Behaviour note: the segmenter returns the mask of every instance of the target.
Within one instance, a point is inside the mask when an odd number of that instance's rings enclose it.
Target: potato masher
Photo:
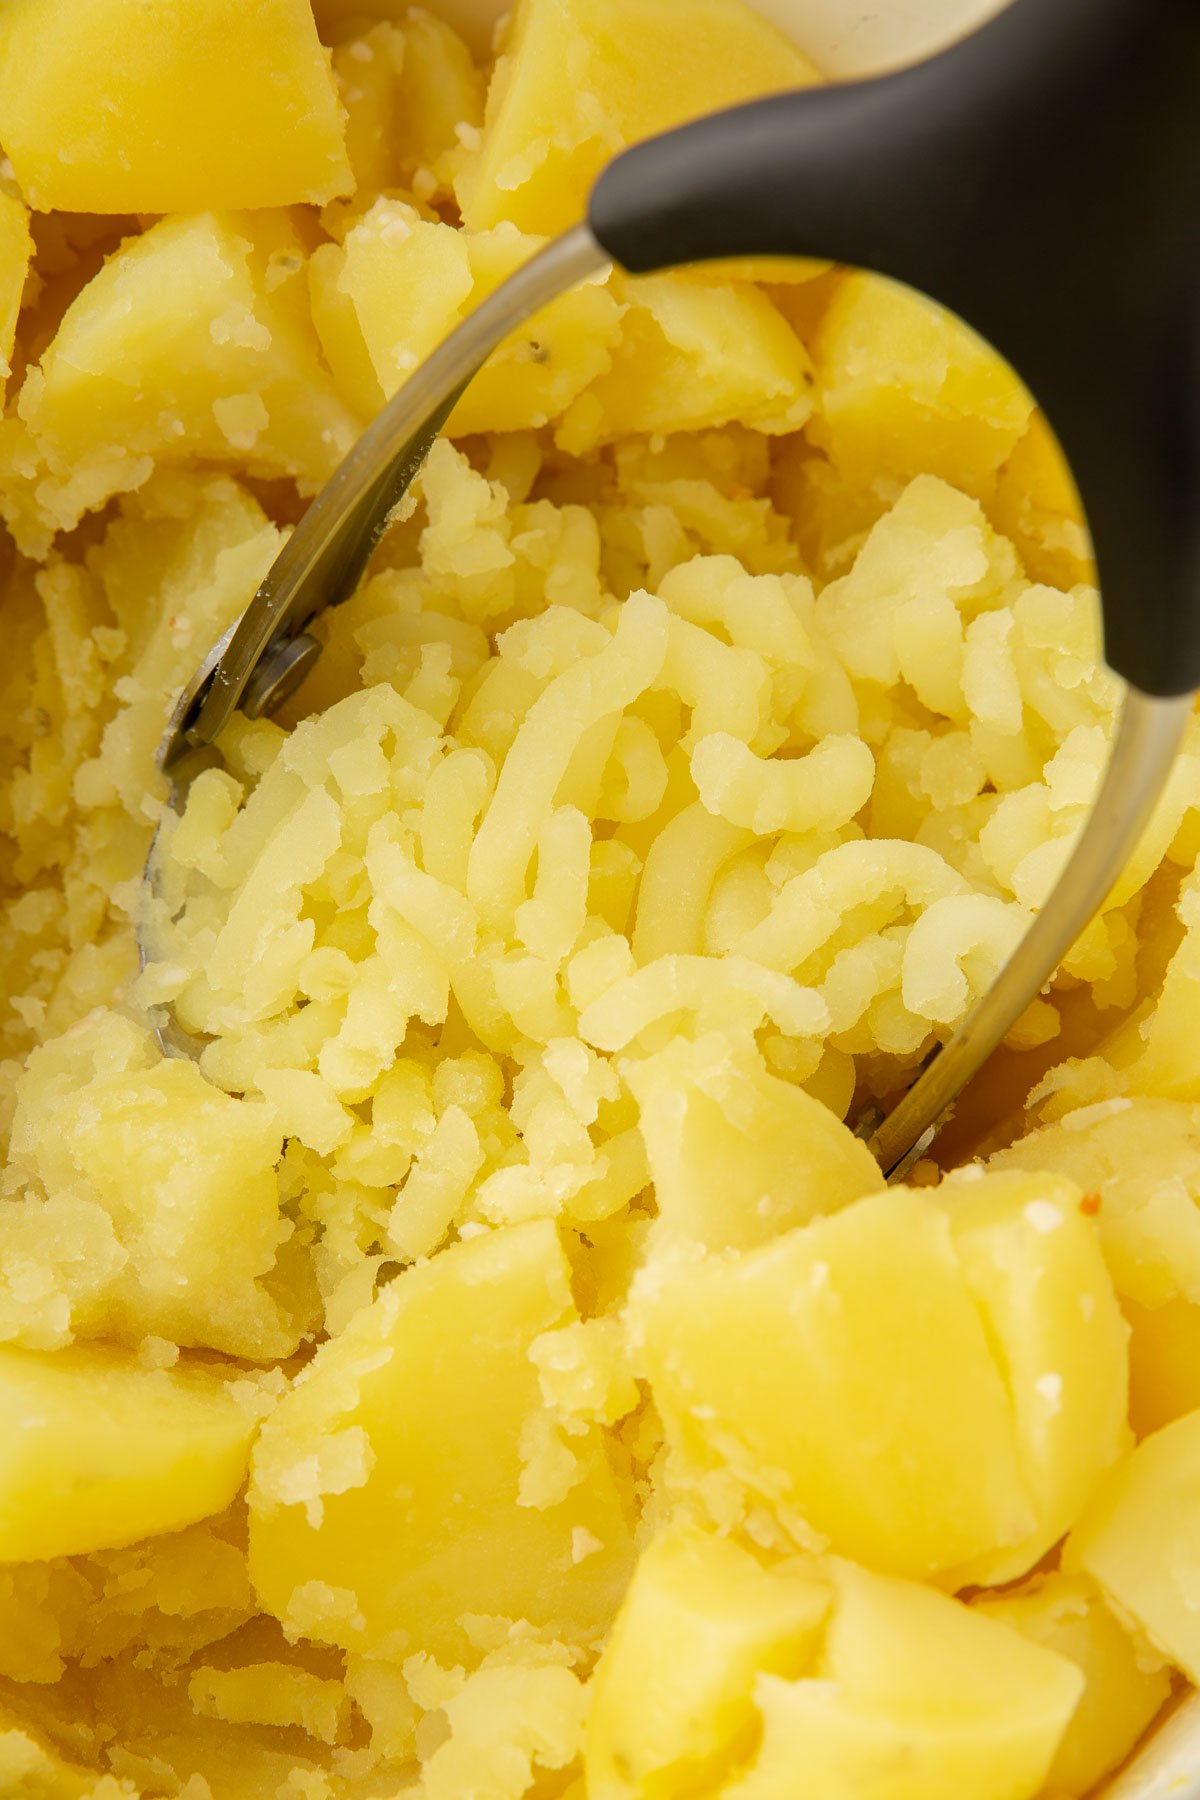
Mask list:
[[[1069,458],[1087,511],[1101,579],[1107,662],[1127,683],[1118,730],[1096,803],[1056,886],[998,978],[887,1115],[862,1130],[888,1176],[900,1176],[933,1140],[956,1100],[1102,904],[1143,833],[1176,755],[1200,678],[1200,12],[1198,0],[1014,0],[1000,15],[940,55],[890,75],[769,97],[686,125],[618,155],[593,187],[586,219],[541,250],[453,331],[386,405],[306,512],[239,622],[212,650],[180,698],[159,755],[177,801],[236,708],[252,718],[268,714],[296,689],[321,649],[306,627],[353,592],[374,546],[466,384],[500,342],[558,294],[613,262],[633,275],[718,257],[780,255],[831,258],[900,280],[949,306],[1007,357],[1041,403]]]

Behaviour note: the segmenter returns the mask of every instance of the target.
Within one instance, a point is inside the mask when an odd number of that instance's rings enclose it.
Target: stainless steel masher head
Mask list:
[[[178,797],[237,708],[253,718],[273,711],[296,687],[321,650],[307,626],[354,591],[371,551],[463,389],[500,341],[561,292],[613,262],[633,275],[718,257],[780,255],[831,258],[898,279],[946,304],[1005,355],[1041,403],[1067,454],[1088,516],[1100,576],[1107,662],[1127,682],[1121,718],[1098,798],[1059,881],[999,977],[887,1116],[863,1130],[884,1171],[898,1177],[934,1139],[959,1094],[1041,989],[1107,896],[1142,834],[1172,766],[1200,680],[1200,12],[1197,0],[1015,0],[988,25],[934,58],[886,77],[773,96],[681,127],[619,155],[594,185],[586,220],[549,244],[454,330],[384,408],[309,508],[238,624],[210,654],[178,702],[160,757]]]

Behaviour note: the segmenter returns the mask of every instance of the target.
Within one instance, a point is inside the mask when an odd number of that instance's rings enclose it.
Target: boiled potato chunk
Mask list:
[[[989,509],[999,530],[1016,543],[1031,578],[1061,588],[1096,580],[1090,541],[1082,506],[1066,459],[1044,415],[1037,410],[1000,471],[995,493]]]
[[[553,234],[583,216],[590,185],[605,163],[623,147],[690,118],[769,92],[812,84],[819,77],[810,62],[782,34],[736,0],[520,0],[489,92],[484,137],[479,160],[462,188],[464,218],[469,227],[480,228],[508,218],[526,230]]]
[[[94,1771],[70,1764],[46,1743],[39,1740],[27,1725],[6,1712],[0,1712],[0,1791],[16,1800],[125,1800],[125,1796],[112,1777],[99,1778]]]
[[[828,1586],[806,1566],[765,1571],[745,1549],[730,1541],[683,1525],[670,1527],[644,1551],[593,1680],[586,1757],[589,1800],[669,1800],[706,1790],[721,1766],[744,1755],[753,1740],[755,1714],[750,1693],[759,1672],[796,1676],[809,1667],[829,1601]]]
[[[345,116],[345,143],[356,190],[376,191],[401,184],[402,180],[394,141],[405,55],[405,38],[398,28],[383,21],[335,48],[332,53],[332,65],[340,103]]]
[[[678,1039],[654,1055],[630,1065],[626,1077],[637,1102],[663,1231],[701,1242],[709,1249],[749,1248],[884,1187],[878,1166],[864,1145],[818,1100],[769,1072],[753,1045],[736,1047],[725,1034],[712,1034],[697,1041]]]
[[[1102,1247],[1118,1295],[1145,1307],[1156,1307],[1179,1295],[1200,1305],[1200,1115],[1194,1106],[1168,1099],[1138,1096],[1075,1109],[1050,1126],[1030,1133],[991,1159],[991,1168],[1018,1168],[1066,1174],[1091,1196]]]
[[[347,399],[365,416],[372,416],[459,320],[542,245],[507,225],[473,236],[421,217],[414,207],[387,197],[379,199],[340,245],[321,246],[313,256],[310,277],[314,316],[326,354]],[[451,434],[534,428],[558,417],[586,384],[609,366],[622,310],[602,282],[592,279],[552,302],[503,344],[474,379],[451,415]]]
[[[106,213],[192,211],[207,207],[256,208],[326,200],[352,187],[328,53],[319,44],[308,0],[173,0],[172,5],[148,7],[140,0],[7,0],[0,35],[0,136],[23,189],[35,207]]]
[[[1200,1411],[1185,1416],[1145,1439],[1131,1455],[1105,1477],[1067,1543],[1063,1566],[1090,1574],[1119,1613],[1141,1627],[1152,1644],[1196,1682],[1200,1682]]]
[[[226,1508],[235,1497],[245,1476],[255,1418],[230,1396],[217,1372],[203,1367],[145,1368],[132,1355],[105,1347],[81,1345],[47,1353],[0,1347],[0,1414],[6,1422],[0,1442],[0,1561],[41,1560],[132,1543],[151,1534],[174,1531]]]
[[[67,528],[113,493],[139,485],[155,461],[202,460],[233,464],[263,475],[290,475],[310,489],[326,479],[359,430],[322,367],[307,305],[301,244],[285,215],[234,216],[206,213],[164,220],[124,244],[70,306],[50,347],[23,387],[18,406],[57,484],[56,523]]]
[[[119,1265],[99,1312],[84,1315],[87,1331],[137,1342],[149,1332],[183,1344],[265,1359],[290,1353],[298,1336],[275,1299],[262,1285],[290,1231],[280,1219],[275,1166],[282,1150],[281,1134],[268,1107],[232,1098],[207,1082],[193,1063],[183,1059],[155,1060],[156,1046],[114,1014],[34,1052],[20,1084],[12,1140],[13,1163],[35,1176],[57,1209],[69,1207],[76,1224],[99,1211],[111,1221]]]
[[[417,7],[402,6],[404,48],[398,109],[392,128],[393,148],[407,181],[421,185],[421,171],[433,176],[439,187],[449,193],[467,155],[466,145],[483,123],[485,81],[466,44],[446,18]]]
[[[807,349],[780,312],[760,290],[746,283],[711,284],[672,274],[613,283],[626,309],[611,369],[594,380],[568,410],[556,439],[572,455],[627,433],[666,434],[737,422],[770,434],[791,433],[805,424],[812,412],[814,379]]]
[[[842,1564],[833,1566],[837,1597],[816,1679],[789,1682],[767,1674],[760,1679],[755,1697],[763,1719],[763,1743],[747,1775],[721,1788],[722,1800],[793,1800],[800,1770],[806,1800],[1025,1800],[1037,1794],[1083,1688],[1083,1675],[1070,1661],[930,1590]]]
[[[991,1342],[998,1346],[1017,1420],[1025,1482],[1038,1510],[1038,1527],[1030,1540],[960,1572],[960,1583],[1005,1581],[1028,1570],[1073,1524],[1098,1476],[1127,1448],[1128,1333],[1089,1217],[1079,1211],[1080,1191],[1065,1179],[1013,1172],[980,1180],[949,1179],[939,1191],[970,1293],[979,1307]]]
[[[18,315],[33,247],[26,209],[16,197],[0,189],[0,402],[3,398],[5,381],[10,372]]]
[[[818,326],[812,350],[821,392],[821,440],[843,480],[867,487],[882,477],[900,485],[921,473],[938,475],[979,498],[991,492],[996,474],[1028,425],[1034,402],[1007,364],[956,317],[924,297],[873,275],[854,273],[839,282]]]
[[[1144,1307],[1127,1300],[1123,1306],[1130,1329],[1130,1421],[1138,1437],[1143,1437],[1200,1408],[1200,1305],[1179,1296],[1155,1307]]]
[[[565,1470],[541,1456],[539,1383],[527,1350],[536,1336],[573,1318],[567,1267],[552,1224],[537,1221],[470,1239],[403,1273],[322,1350],[270,1419],[256,1449],[251,1492],[250,1568],[262,1604],[302,1634],[377,1655],[423,1651],[457,1662],[473,1654],[463,1615],[500,1616],[587,1641],[606,1629],[629,1573],[630,1533],[603,1445],[595,1436],[572,1440]]]
[[[1005,1385],[965,1284],[944,1213],[917,1193],[895,1188],[738,1256],[651,1264],[635,1289],[635,1316],[644,1334],[645,1365],[671,1441],[687,1467],[725,1466],[758,1493],[799,1513],[835,1550],[890,1572],[927,1576],[1025,1539],[1037,1520],[1021,1475],[1019,1445]]]
[[[1154,1663],[1121,1626],[1088,1578],[1054,1572],[1034,1580],[1028,1587],[977,1601],[974,1609],[1077,1664],[1087,1682],[1045,1782],[1044,1800],[1069,1800],[1086,1793],[1124,1760],[1171,1693],[1170,1671]]]

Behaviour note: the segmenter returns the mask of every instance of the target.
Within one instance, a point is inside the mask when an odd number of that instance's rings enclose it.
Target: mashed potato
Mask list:
[[[3,585],[0,1104],[8,1148],[0,1252],[0,1794],[52,1800],[697,1800],[1077,1800],[1123,1760],[1177,1686],[1200,1680],[1195,1548],[1200,1452],[1199,734],[1194,733],[1135,861],[910,1187],[889,1189],[845,1118],[895,1095],[986,986],[1050,890],[1097,787],[1118,708],[1072,489],[1028,394],[956,320],[879,280],[811,265],[745,265],[585,284],[519,332],[462,400],[354,598],[319,623],[325,655],[285,718],[234,724],[174,815],[153,759],[174,694],[255,590],[309,496],[430,345],[583,204],[590,175],[620,145],[704,109],[815,77],[802,55],[733,0],[520,0],[493,67],[438,15],[382,3],[178,4],[169,21],[126,0],[9,0],[0,38],[0,348],[12,371],[0,438]],[[197,1040],[198,1061],[164,1058],[153,1030],[165,1010]],[[160,827],[154,894],[141,870]]]

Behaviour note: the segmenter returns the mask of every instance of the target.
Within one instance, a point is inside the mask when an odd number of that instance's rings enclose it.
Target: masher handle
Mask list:
[[[936,58],[881,78],[779,95],[700,120],[624,152],[601,175],[591,197],[588,223],[604,250],[634,274],[717,257],[778,255],[832,258],[896,278],[951,308],[1004,354],[1041,403],[1067,454],[1089,518],[1103,592],[1107,660],[1144,692],[1167,697],[1200,686],[1200,0],[1016,0],[994,20]]]

